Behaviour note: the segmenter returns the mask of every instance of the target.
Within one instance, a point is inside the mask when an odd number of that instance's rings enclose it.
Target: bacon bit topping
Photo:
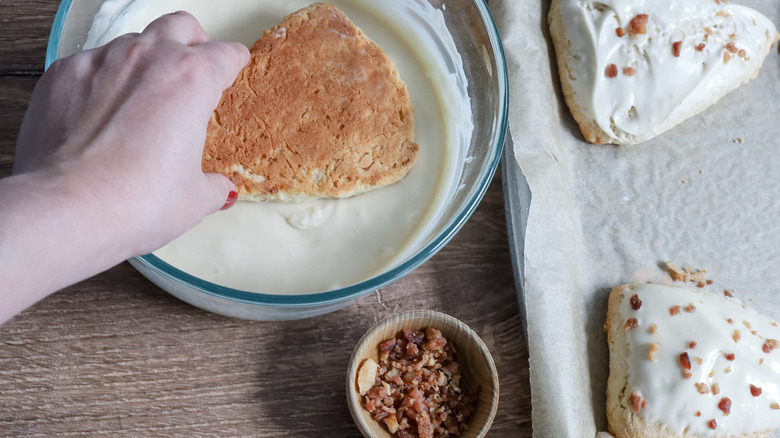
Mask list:
[[[687,370],[691,370],[691,363],[687,352],[683,352],[679,357],[679,362],[682,367]]]
[[[642,409],[647,407],[647,401],[643,399],[641,395],[637,392],[632,392],[630,396],[630,402],[632,406],[636,412],[640,412]]]
[[[694,303],[690,303],[685,309],[686,312],[691,313],[695,311],[696,309],[696,307],[692,304]]]
[[[694,349],[697,345],[698,344],[694,341],[693,341],[689,343],[688,348],[689,349]]]
[[[703,282],[698,282],[697,285],[698,288],[703,288],[705,287],[705,283]],[[675,55],[678,56],[680,55]]]
[[[630,304],[633,310],[638,310],[642,307],[642,302],[639,298],[637,294],[635,294],[631,296],[630,300]]]
[[[649,14],[638,14],[630,21],[629,30],[629,34],[633,37],[639,34],[646,34],[646,28],[649,17]]]
[[[650,333],[652,334],[656,334],[657,332],[657,325],[655,324],[651,324],[651,326],[649,328]]]
[[[692,377],[692,373],[691,372],[687,370],[683,370],[682,373],[682,377],[686,379],[690,379]]]
[[[752,334],[756,336],[758,336],[757,332],[756,330],[752,330],[751,333]]]
[[[728,374],[732,372],[732,367],[730,366],[725,369],[724,368],[724,373]]]
[[[780,404],[779,404],[775,402],[770,405],[770,408],[776,410],[780,409]]]
[[[702,358],[697,356],[695,359],[697,363],[701,365],[703,363],[703,359]]]
[[[713,430],[717,429],[717,421],[714,419],[713,419],[708,422],[708,426]]]
[[[700,417],[702,415],[701,412],[702,411],[697,411],[695,415],[696,417]]]
[[[618,69],[616,65],[617,64],[610,64],[606,67],[605,74],[607,77],[612,78],[616,77],[618,74]]]
[[[706,279],[706,283],[707,285],[711,285],[713,284],[713,280],[709,279],[707,281]]]
[[[701,394],[708,394],[709,392],[709,388],[707,384],[705,383],[696,383],[695,385],[697,389],[697,391]]]
[[[771,322],[771,324],[773,327],[777,327],[778,326],[776,322]]]
[[[713,34],[712,28],[706,27],[704,29],[706,35],[708,36]]]
[[[616,35],[619,37],[623,37],[625,34],[625,30],[622,28],[617,28],[616,31]]]
[[[732,324],[734,323],[733,319],[729,318],[727,320],[728,323]]]
[[[724,295],[727,297],[732,298],[733,296],[733,291],[731,290],[724,290]]]
[[[720,393],[720,388],[718,383],[713,383],[711,386],[711,391],[713,395],[716,395]]]
[[[636,318],[629,318],[626,322],[624,328],[626,331],[634,329],[638,327],[639,326],[638,321]]]
[[[674,316],[675,315],[679,314],[681,309],[680,306],[677,305],[672,307],[669,310],[670,315]]]
[[[738,50],[734,44],[733,42],[729,42],[726,46],[727,51],[733,54],[738,52]]]
[[[769,353],[774,349],[779,347],[780,345],[777,340],[773,339],[769,339],[764,343],[762,348],[765,353]]]
[[[762,390],[761,388],[751,384],[750,387],[750,391],[752,395],[752,396],[757,397],[761,395],[762,394]]]
[[[656,354],[660,349],[660,345],[656,342],[652,342],[648,350],[648,358],[651,362],[656,360]]]
[[[727,353],[729,354],[724,354],[724,356],[727,360],[732,361],[736,360],[735,359],[735,354],[733,353]]]
[[[752,328],[751,325],[748,321],[743,321],[743,324],[748,328]]]
[[[635,73],[635,69],[629,66],[630,67],[625,67],[623,70],[623,74],[626,76],[633,76]]]
[[[729,415],[732,403],[730,399],[727,397],[723,397],[725,398],[722,398],[718,406],[724,413],[725,415]]]
[[[735,330],[733,334],[732,338],[736,344],[741,338],[741,334],[739,330]]]
[[[675,41],[672,46],[673,50],[673,54],[675,57],[679,57],[681,52],[682,42],[683,41]]]

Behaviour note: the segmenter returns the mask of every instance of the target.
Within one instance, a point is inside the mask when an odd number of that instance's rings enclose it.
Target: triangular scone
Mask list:
[[[764,16],[750,8],[729,4],[724,0],[584,0],[553,0],[548,18],[565,99],[586,140],[595,144],[609,143],[623,145],[640,143],[656,136],[705,109],[729,92],[754,78],[778,36],[775,26]]]
[[[607,390],[607,414],[610,431],[619,438],[634,437],[759,437],[780,426],[780,329],[774,321],[743,305],[734,298],[694,289],[647,284],[617,286],[610,294],[606,329],[608,334],[610,371]]]
[[[239,200],[298,202],[320,198],[352,196],[391,184],[403,178],[416,162],[418,146],[414,141],[414,113],[406,87],[393,64],[380,47],[373,42],[338,9],[330,5],[318,3],[291,14],[279,25],[269,30],[251,47],[251,61],[223,96],[209,123],[202,170],[226,174],[239,187]]]

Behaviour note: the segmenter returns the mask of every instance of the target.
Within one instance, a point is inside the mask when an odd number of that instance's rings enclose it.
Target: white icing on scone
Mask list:
[[[599,1],[559,0],[560,13],[569,45],[568,77],[561,79],[569,82],[576,102],[587,122],[596,124],[602,131],[600,143],[633,144],[647,140],[669,129],[683,120],[702,111],[727,93],[754,78],[778,35],[773,23],[753,9],[716,0],[607,0]]]
[[[657,423],[675,434],[730,436],[761,432],[780,426],[780,330],[773,320],[743,305],[736,299],[699,290],[648,284],[627,286],[618,310],[625,326],[628,349],[628,392],[639,399],[638,414],[645,423]]]

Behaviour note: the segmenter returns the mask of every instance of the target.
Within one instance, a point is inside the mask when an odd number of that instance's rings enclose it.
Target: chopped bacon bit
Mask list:
[[[607,77],[612,78],[616,77],[618,74],[618,69],[616,65],[617,64],[610,64],[606,67],[605,74]]]
[[[657,332],[657,325],[655,324],[651,324],[651,326],[649,328],[650,333],[652,334],[656,334]]]
[[[717,429],[717,421],[714,419],[713,419],[708,422],[708,426],[713,430]]]
[[[671,315],[675,315],[679,314],[681,309],[680,306],[674,306],[669,309],[670,316]]]
[[[639,298],[637,294],[635,294],[631,296],[630,300],[630,304],[633,310],[638,310],[642,307],[642,302]]]
[[[651,362],[656,360],[656,352],[659,351],[660,347],[658,343],[656,342],[652,342],[648,350],[648,358]]]
[[[724,290],[724,295],[731,298],[732,296],[733,298],[733,291],[729,290]]]
[[[743,324],[748,328],[752,328],[751,325],[748,321],[743,321]]]
[[[771,324],[773,327],[777,327],[778,326],[776,322],[771,322]]]
[[[770,406],[770,408],[776,410],[780,409],[780,404],[776,403],[772,403]]]
[[[636,412],[640,412],[642,409],[647,407],[647,401],[643,399],[641,395],[637,392],[632,392],[630,396],[630,402]]]
[[[703,51],[706,46],[704,43],[700,43],[694,48],[698,51]]]
[[[724,368],[724,373],[728,374],[732,372],[732,367],[730,366],[725,369]]]
[[[691,372],[687,370],[683,370],[682,374],[683,378],[688,379],[690,379],[692,377],[692,373]]]
[[[712,35],[713,33],[712,29],[708,27],[705,27],[704,30],[707,36],[708,35]]]
[[[696,309],[696,307],[692,304],[694,303],[690,303],[685,309],[686,312],[691,313],[695,311]]]
[[[706,279],[706,284],[709,285],[713,284],[714,281],[710,279],[708,279],[707,281]]]
[[[735,354],[733,353],[727,353],[729,354],[724,354],[724,356],[727,360],[732,361],[736,360],[735,359]]]
[[[696,383],[695,385],[697,389],[697,391],[701,394],[708,394],[709,392],[709,388],[707,384],[705,383]]]
[[[619,37],[623,37],[625,34],[625,30],[622,28],[617,28],[616,31],[616,35]]]
[[[703,359],[702,358],[697,356],[695,359],[697,363],[701,365],[703,363]]]
[[[727,320],[728,323],[732,324],[734,323],[733,319],[729,318]]]
[[[739,330],[735,330],[733,334],[732,338],[736,344],[741,338],[741,333]]]
[[[731,53],[737,53],[738,51],[738,50],[734,44],[732,43],[734,42],[730,42],[726,45],[726,49]]]
[[[762,394],[762,390],[761,388],[751,384],[750,387],[750,389],[752,396],[757,397],[761,395]]]
[[[633,76],[635,73],[635,69],[629,66],[630,67],[625,67],[623,70],[624,75],[629,76]]]
[[[751,333],[752,334],[758,336],[757,333],[757,331],[756,330],[752,330]]]
[[[679,57],[681,53],[682,41],[675,41],[672,46],[673,50],[673,54],[675,57]],[[699,286],[702,287],[704,286]]]
[[[700,417],[702,415],[701,412],[702,411],[697,411],[695,415],[696,417]]]
[[[698,282],[697,285],[698,288],[703,288],[705,287],[705,283],[703,282]],[[674,56],[680,56],[678,55],[680,54],[676,55]]]
[[[723,397],[725,398],[722,398],[718,406],[724,413],[727,416],[730,412],[731,407],[732,403],[730,399],[727,397]]]
[[[694,349],[697,345],[698,344],[694,341],[693,341],[689,343],[688,348],[690,349]]]
[[[746,58],[747,53],[744,49],[740,49],[737,55],[742,58]]]
[[[770,353],[773,351],[774,347],[770,344],[769,340],[763,344],[762,348],[765,353]]]
[[[636,318],[629,318],[626,322],[624,328],[626,331],[637,328],[639,326],[638,321]]]
[[[629,29],[629,33],[632,37],[638,34],[646,34],[646,28],[649,17],[649,14],[637,14],[630,22]]]
[[[682,367],[687,370],[691,370],[691,365],[689,357],[687,352],[683,352],[679,357],[679,362]]]
[[[716,395],[720,393],[720,388],[718,383],[713,383],[711,386],[711,390],[713,395]]]

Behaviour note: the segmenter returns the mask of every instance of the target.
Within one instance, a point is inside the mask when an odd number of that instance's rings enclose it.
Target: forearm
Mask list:
[[[30,172],[0,180],[0,280],[0,324],[49,294],[113,266],[130,256],[127,246],[121,237],[120,222],[113,218],[100,214],[100,199],[78,181],[65,181],[61,177]]]

